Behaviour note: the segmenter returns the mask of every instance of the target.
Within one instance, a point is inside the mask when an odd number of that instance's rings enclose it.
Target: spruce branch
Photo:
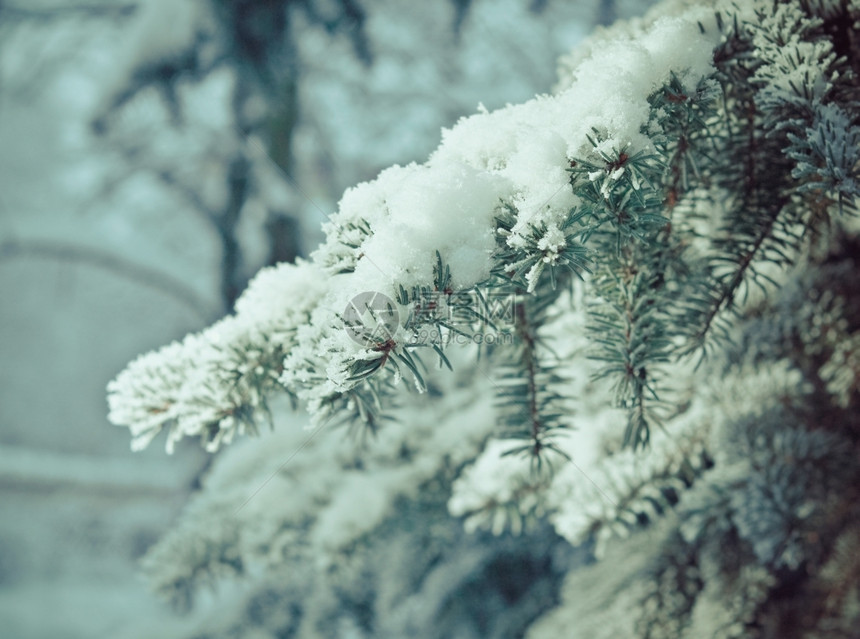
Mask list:
[[[558,390],[564,381],[554,370],[554,366],[546,361],[547,351],[538,334],[538,328],[546,324],[546,314],[557,292],[546,282],[533,295],[517,288],[515,294],[513,327],[517,342],[514,347],[499,355],[503,358],[499,366],[502,374],[497,387],[496,405],[501,412],[501,435],[522,440],[523,444],[506,451],[504,455],[526,455],[530,459],[533,472],[541,473],[545,465],[552,469],[548,453],[568,458],[553,440],[559,431],[570,427],[568,413],[564,405],[565,398]]]

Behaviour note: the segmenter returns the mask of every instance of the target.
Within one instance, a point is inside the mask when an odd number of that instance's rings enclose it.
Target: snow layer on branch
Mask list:
[[[109,419],[112,423],[130,427],[133,436],[132,449],[144,449],[163,428],[168,429],[167,450],[171,453],[176,442],[187,436],[201,436],[208,450],[214,450],[254,424],[253,410],[265,407],[265,391],[274,389],[285,352],[291,349],[297,327],[306,324],[311,309],[318,302],[325,281],[320,271],[311,262],[300,262],[296,265],[286,264],[262,270],[237,302],[235,315],[226,317],[200,333],[142,356],[130,364],[108,387]]]
[[[707,22],[708,16],[698,9],[677,18],[663,18],[635,40],[625,37],[609,39],[577,68],[575,79],[556,96],[539,96],[525,104],[512,106],[492,113],[481,113],[462,119],[454,128],[444,131],[442,143],[430,160],[431,167],[460,161],[507,179],[513,194],[511,201],[519,211],[519,220],[510,242],[515,245],[530,224],[557,222],[576,202],[567,187],[569,158],[583,155],[591,149],[587,137],[596,128],[603,133],[605,150],[625,150],[629,152],[651,148],[651,142],[641,131],[649,116],[648,96],[675,73],[690,88],[712,71],[712,50],[716,43],[714,29],[704,35],[700,31],[696,20]]]
[[[602,144],[608,149],[650,149],[650,140],[640,131],[649,118],[648,96],[675,73],[690,89],[712,70],[712,50],[716,43],[716,28],[702,34],[697,23],[714,20],[705,10],[690,10],[680,17],[660,19],[634,40],[627,37],[612,39],[579,66],[574,82],[557,96],[539,96],[526,103],[463,118],[451,129],[443,131],[442,142],[425,165],[388,168],[374,181],[347,191],[327,228],[328,239],[314,257],[332,269],[355,268],[356,279],[367,285],[378,285],[383,277],[408,285],[432,283],[430,267],[435,248],[447,249],[455,282],[463,288],[477,283],[489,273],[493,206],[500,201],[511,203],[520,211],[518,224],[509,242],[514,246],[530,223],[559,221],[576,202],[567,186],[569,158],[590,150],[587,136],[597,127],[606,138]]]
[[[390,291],[393,295],[395,282],[408,288],[432,284],[435,253],[437,249],[451,269],[454,287],[460,288],[470,287],[488,277],[495,241],[492,231],[493,217],[498,201],[506,197],[507,183],[499,177],[461,163],[453,162],[435,167],[414,164],[385,170],[377,180],[376,191],[382,194],[384,205],[375,211],[359,210],[369,222],[372,234],[361,246],[362,256],[355,269],[355,277],[369,290]]]
[[[600,52],[605,45],[624,39],[633,39],[638,37],[660,19],[682,15],[694,8],[699,9],[705,4],[699,0],[664,0],[654,5],[642,16],[638,16],[625,20],[619,20],[608,26],[597,25],[576,47],[557,59],[557,72],[558,82],[552,91],[556,94],[567,89],[574,83],[583,62],[594,56],[595,52]]]
[[[283,263],[260,270],[236,302],[235,307],[236,314],[248,324],[262,333],[270,334],[291,329],[304,320],[309,309],[317,303],[325,288],[325,282],[316,266],[309,262],[299,259],[295,265]]]
[[[263,271],[237,305],[237,314],[185,342],[131,365],[110,388],[111,421],[136,428],[141,447],[162,427],[170,427],[169,446],[182,435],[201,435],[210,450],[253,425],[253,409],[265,404],[261,390],[274,378],[307,403],[316,420],[325,416],[326,404],[358,383],[349,371],[351,362],[375,355],[348,337],[340,317],[349,300],[359,293],[376,290],[394,298],[399,287],[432,286],[437,250],[451,271],[451,286],[466,289],[487,279],[493,265],[495,215],[503,204],[513,206],[520,214],[507,242],[516,247],[536,223],[545,223],[548,236],[537,240],[542,252],[558,243],[557,232],[575,201],[569,186],[569,158],[589,149],[588,135],[599,126],[604,151],[650,149],[650,139],[641,132],[649,117],[648,96],[674,74],[691,88],[712,70],[711,59],[717,30],[698,28],[713,18],[704,10],[691,10],[678,17],[660,19],[639,35],[610,40],[579,66],[573,84],[557,96],[540,96],[526,103],[466,118],[444,133],[442,143],[426,164],[391,167],[374,180],[347,191],[326,229],[328,241],[314,253],[312,263]],[[181,392],[171,387],[181,378]]]

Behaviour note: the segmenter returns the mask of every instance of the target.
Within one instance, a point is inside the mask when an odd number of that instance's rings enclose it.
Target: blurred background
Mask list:
[[[142,453],[129,452],[129,433],[106,422],[105,386],[134,356],[200,329],[228,311],[250,277],[263,265],[307,255],[321,239],[320,225],[346,189],[394,163],[422,162],[438,143],[441,130],[483,106],[490,110],[552,90],[557,58],[599,25],[644,13],[650,0],[436,0],[424,3],[395,0],[0,0],[0,635],[13,638],[114,636],[144,617],[175,614],[149,593],[135,562],[173,522],[207,465],[207,456],[190,442],[168,457],[157,443]]]

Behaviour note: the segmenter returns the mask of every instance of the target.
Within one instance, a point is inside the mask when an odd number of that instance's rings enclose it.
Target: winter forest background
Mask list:
[[[643,19],[651,1],[406,0],[163,0],[88,2],[2,1],[0,7],[0,504],[0,634],[12,637],[531,637],[851,637],[860,614],[856,446],[859,393],[856,197],[860,188],[858,3],[845,0],[754,1],[699,10],[671,0]],[[518,347],[454,352],[433,347],[452,375],[421,370],[401,338],[424,325],[453,336],[421,286],[431,285],[444,306],[483,281],[509,293]],[[401,289],[386,289],[410,315],[388,339],[356,346],[330,314],[352,282],[367,291],[390,285],[395,272]],[[274,379],[311,413],[270,396]],[[275,426],[257,438],[241,436],[267,421]],[[698,349],[710,356],[701,368],[689,356]],[[335,427],[337,411],[357,416]],[[478,313],[463,324],[486,326]]]
[[[320,239],[320,224],[344,190],[392,164],[422,159],[438,142],[441,128],[474,111],[479,102],[492,109],[549,90],[555,81],[556,59],[600,23],[644,11],[648,2],[404,1],[221,2],[156,0],[91,2],[22,0],[0,4],[0,355],[0,622],[6,637],[112,637],[173,613],[150,593],[136,562],[174,522],[209,457],[193,445],[184,445],[170,458],[158,447],[131,456],[126,433],[107,424],[104,386],[133,356],[198,329],[225,312],[246,280],[263,264],[307,253]]]

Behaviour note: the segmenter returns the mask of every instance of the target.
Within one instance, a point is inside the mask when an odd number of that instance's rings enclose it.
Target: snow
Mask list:
[[[237,317],[243,318],[249,327],[269,334],[273,331],[283,330],[292,324],[297,324],[317,302],[324,288],[324,276],[313,263],[300,259],[294,264],[283,263],[260,270],[236,302],[235,309]]]
[[[372,212],[370,227],[373,234],[360,247],[363,255],[358,261],[355,272],[355,292],[378,290],[394,296],[397,283],[408,290],[416,286],[432,286],[436,251],[440,252],[443,260],[451,269],[453,284],[456,289],[471,287],[489,277],[490,258],[495,245],[492,229],[493,214],[506,185],[503,180],[465,165],[452,163],[437,169],[413,164],[401,169],[387,170],[377,180],[379,190],[384,194],[384,208]]]
[[[204,436],[208,424],[219,423],[220,433],[206,446],[214,452],[222,442],[229,443],[234,435],[245,431],[245,427],[234,415],[237,406],[261,407],[264,399],[247,379],[259,375],[272,375],[261,364],[291,349],[296,328],[305,322],[323,292],[323,274],[311,263],[301,260],[294,264],[281,264],[261,270],[237,301],[235,315],[226,317],[199,334],[192,334],[157,351],[140,356],[108,385],[109,419],[116,424],[129,425],[133,436],[132,449],[144,449],[168,423],[167,452],[172,453],[178,440],[187,436]],[[243,361],[233,361],[233,350],[239,345],[246,346]]]
[[[274,431],[257,439],[243,440],[221,457],[206,480],[206,490],[191,506],[182,523],[147,560],[153,566],[175,563],[175,571],[158,571],[158,580],[177,579],[182,572],[202,569],[191,564],[192,558],[172,555],[190,543],[211,543],[217,545],[237,533],[237,552],[250,567],[277,561],[276,549],[289,547],[303,528],[311,525],[300,546],[290,549],[291,554],[309,552],[316,562],[326,565],[391,514],[398,497],[414,498],[425,482],[432,480],[447,465],[457,466],[474,455],[493,425],[489,410],[490,392],[480,393],[477,402],[472,391],[453,391],[443,406],[417,414],[405,409],[365,449],[334,426],[321,426],[311,431],[296,426],[307,417],[291,416],[282,418]],[[236,530],[234,516],[241,514],[241,525]],[[212,557],[201,557],[201,561],[217,561]],[[471,429],[462,428],[463,423],[473,424]]]

